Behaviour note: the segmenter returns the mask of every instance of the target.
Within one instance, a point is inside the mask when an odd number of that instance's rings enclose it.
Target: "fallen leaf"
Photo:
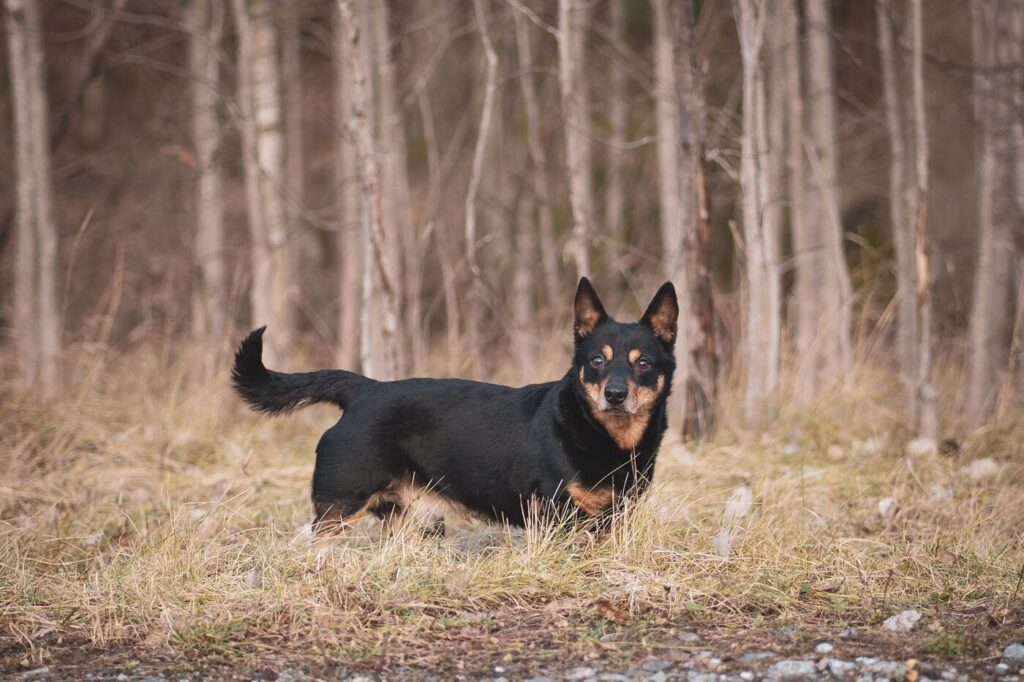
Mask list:
[[[629,617],[627,612],[616,606],[606,599],[601,598],[594,601],[593,605],[605,620],[619,624],[625,624],[629,622]]]

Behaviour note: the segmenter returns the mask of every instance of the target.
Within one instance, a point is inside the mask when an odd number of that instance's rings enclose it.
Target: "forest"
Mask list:
[[[779,664],[815,657],[814,675],[841,677],[828,661],[881,655],[905,666],[893,679],[937,677],[954,662],[973,679],[1024,673],[1024,658],[1010,655],[1024,622],[1024,0],[2,0],[0,124],[0,573],[0,668],[75,680],[90,671],[208,676],[265,675],[479,678],[614,674],[663,660],[672,675],[788,675]],[[265,363],[277,371],[339,367],[379,379],[461,377],[517,386],[563,377],[573,351],[573,295],[582,276],[593,281],[613,318],[635,321],[663,281],[674,282],[680,308],[668,426],[652,491],[620,516],[606,538],[541,524],[520,531],[453,517],[447,539],[423,538],[412,526],[388,533],[370,519],[330,543],[310,541],[308,487],[318,435],[339,416],[327,406],[275,421],[252,416],[229,388],[232,354],[246,332],[266,324]],[[918,615],[904,628],[891,618],[912,611]],[[823,659],[817,641],[838,650]]]

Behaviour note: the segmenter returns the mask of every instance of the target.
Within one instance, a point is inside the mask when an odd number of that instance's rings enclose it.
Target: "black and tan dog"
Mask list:
[[[334,403],[345,411],[342,418],[322,435],[318,446],[312,488],[316,532],[339,528],[369,511],[392,523],[415,499],[427,493],[483,518],[523,526],[531,509],[570,509],[577,517],[606,517],[619,500],[635,497],[646,489],[653,475],[656,455],[667,426],[666,403],[675,366],[673,351],[677,328],[678,302],[671,282],[661,286],[639,323],[619,323],[608,316],[589,280],[582,278],[575,297],[574,352],[572,368],[558,381],[516,388],[456,379],[409,379],[383,383],[342,369],[290,374],[269,371],[261,362],[263,327],[248,335],[237,352],[232,374],[235,390],[256,410],[277,415],[316,402]]]

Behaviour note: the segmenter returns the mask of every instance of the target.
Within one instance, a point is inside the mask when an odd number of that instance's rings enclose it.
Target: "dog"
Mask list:
[[[343,410],[343,416],[319,440],[312,483],[315,535],[338,531],[369,512],[392,526],[418,498],[441,501],[483,519],[523,527],[534,511],[567,510],[573,519],[607,520],[623,501],[639,497],[651,484],[656,458],[667,424],[667,404],[675,366],[674,352],[679,304],[671,281],[662,285],[637,323],[620,323],[609,317],[588,278],[580,279],[574,302],[574,350],[571,368],[560,380],[517,388],[460,379],[408,379],[384,382],[340,369],[288,374],[267,370],[262,361],[263,326],[243,340],[235,356],[232,377],[234,389],[252,409],[276,416],[313,403],[332,403]],[[443,515],[433,512],[434,531],[444,534]]]

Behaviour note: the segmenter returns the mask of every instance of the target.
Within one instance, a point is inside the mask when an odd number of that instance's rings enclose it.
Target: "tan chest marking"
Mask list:
[[[574,503],[583,511],[589,515],[595,515],[610,508],[613,504],[615,496],[613,488],[609,485],[589,488],[576,482],[567,484],[567,490]]]

